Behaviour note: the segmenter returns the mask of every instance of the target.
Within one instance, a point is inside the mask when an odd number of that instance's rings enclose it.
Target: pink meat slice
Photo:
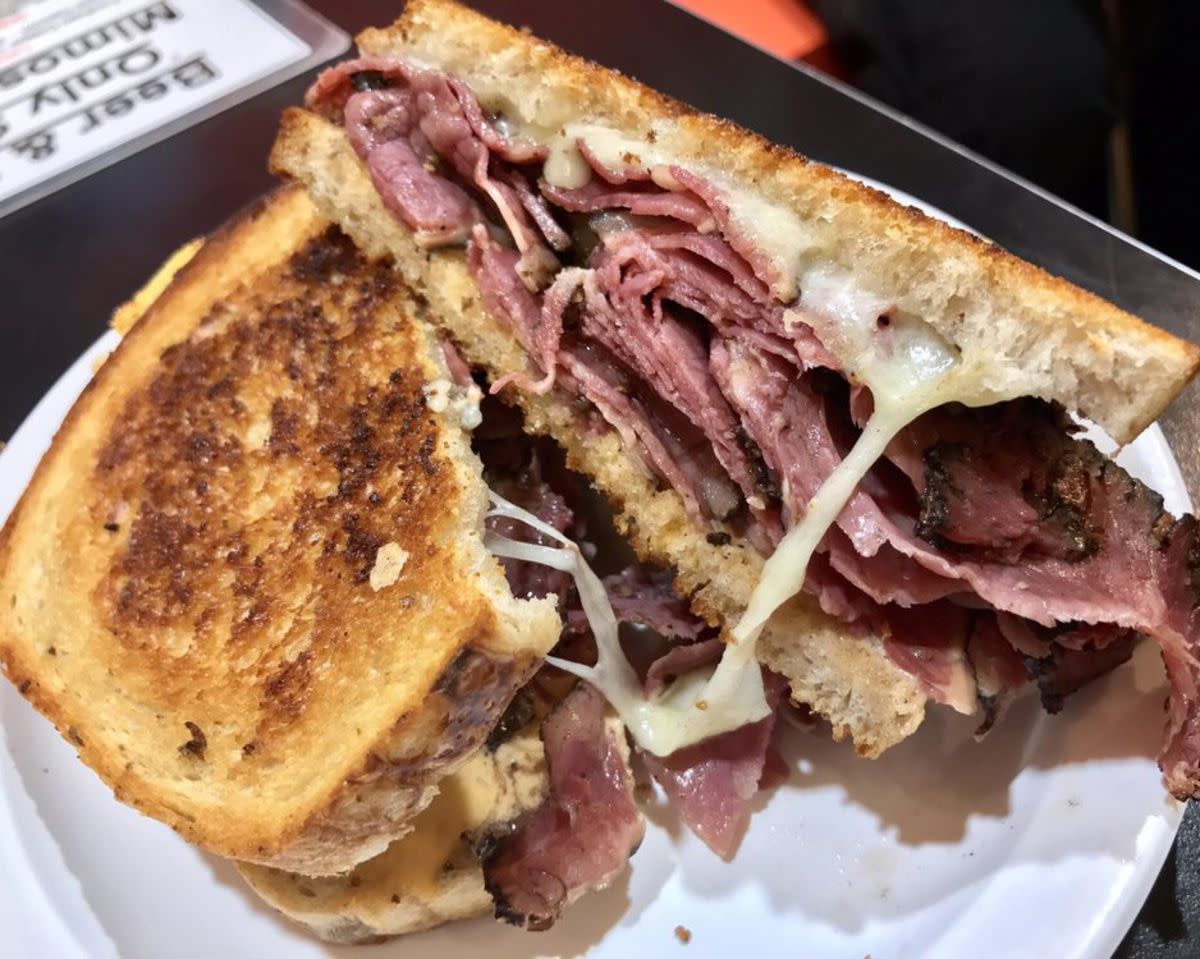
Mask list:
[[[531,930],[547,930],[571,901],[584,892],[605,887],[622,869],[643,838],[645,822],[632,797],[632,777],[619,748],[604,722],[605,700],[593,687],[580,683],[547,717],[541,728],[550,788],[542,803],[478,845],[486,888],[494,901],[496,917]]]
[[[766,672],[764,678],[772,713],[762,720],[705,740],[662,758],[642,751],[643,762],[663,789],[685,824],[718,855],[729,861],[735,851],[749,819],[751,805],[767,773],[769,782],[779,779],[769,758],[778,709],[787,688],[786,680]]]

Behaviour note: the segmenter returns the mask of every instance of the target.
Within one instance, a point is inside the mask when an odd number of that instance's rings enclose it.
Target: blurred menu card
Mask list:
[[[15,12],[0,19],[0,216],[123,156],[345,49],[347,37],[313,12],[291,0],[257,3],[246,0],[44,0],[22,4]]]

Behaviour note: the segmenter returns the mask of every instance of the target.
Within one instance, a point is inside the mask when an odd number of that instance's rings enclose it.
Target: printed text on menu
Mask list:
[[[179,117],[308,54],[308,47],[245,0],[76,0],[72,3],[50,0],[0,22],[0,201],[9,197]]]

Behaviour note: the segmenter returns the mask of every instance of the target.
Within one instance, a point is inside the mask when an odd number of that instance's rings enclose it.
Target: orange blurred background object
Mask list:
[[[826,45],[828,37],[823,25],[800,0],[673,0],[681,7],[716,24],[731,33],[785,59],[793,60],[807,57]]]

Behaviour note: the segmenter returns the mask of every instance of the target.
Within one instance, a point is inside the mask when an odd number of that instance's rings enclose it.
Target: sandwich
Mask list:
[[[449,375],[435,336],[401,312],[393,271],[366,261],[319,217],[302,190],[286,188],[209,238],[127,333],[71,411],[0,537],[0,577],[6,598],[0,629],[0,654],[7,677],[63,734],[120,799],[219,856],[318,875],[340,874],[384,850],[488,739],[515,693],[530,680],[561,633],[554,598],[515,596],[483,537],[489,496],[463,420],[479,414],[465,393],[437,412],[424,394]]]
[[[604,692],[653,769],[773,715],[772,685],[873,757],[917,730],[931,701],[977,715],[983,733],[1019,691],[1032,686],[1052,713],[1079,686],[1122,663],[1143,637],[1160,645],[1171,683],[1160,763],[1168,789],[1179,798],[1200,793],[1200,735],[1196,612],[1200,555],[1194,519],[1169,515],[1157,495],[1117,466],[1079,431],[1085,417],[1123,445],[1154,420],[1196,373],[1200,350],[1041,270],[786,149],[449,0],[412,0],[394,26],[362,32],[356,57],[320,74],[302,107],[287,110],[270,160],[275,171],[304,185],[320,209],[371,256],[387,257],[490,391],[521,411],[525,431],[552,438],[611,504],[617,526],[642,559],[670,571],[675,589],[725,644],[693,659],[650,697],[640,695],[617,651],[601,649],[596,666],[565,665]]]

